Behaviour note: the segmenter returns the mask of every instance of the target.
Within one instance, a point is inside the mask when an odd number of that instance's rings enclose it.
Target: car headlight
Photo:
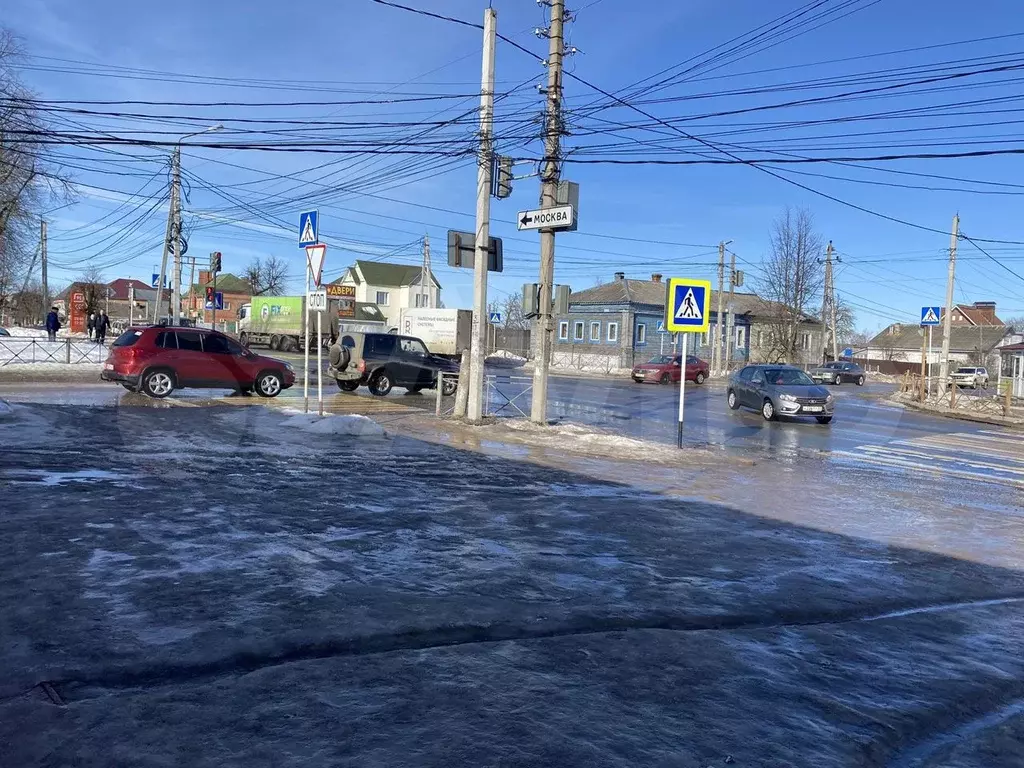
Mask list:
[[[294,370],[292,365],[286,362],[285,364],[284,362],[284,366],[288,371],[293,372]]]
[[[834,398],[832,394],[831,393],[826,396],[826,402],[829,403],[833,402]]]
[[[783,401],[792,402],[796,402],[797,398],[790,394],[784,393],[779,395],[779,399]]]

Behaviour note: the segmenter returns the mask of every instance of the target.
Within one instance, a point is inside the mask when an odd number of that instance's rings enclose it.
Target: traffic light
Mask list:
[[[215,292],[213,286],[207,286],[205,290],[206,294],[206,303],[208,307],[214,306],[215,298]]]
[[[491,195],[496,198],[501,199],[509,197],[512,193],[513,169],[513,161],[511,157],[501,156],[494,154],[491,159]]]
[[[221,252],[212,252],[210,255],[210,271],[213,273],[219,273],[222,268],[222,256]]]

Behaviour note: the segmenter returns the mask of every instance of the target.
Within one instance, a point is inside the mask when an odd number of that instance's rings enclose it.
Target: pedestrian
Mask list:
[[[110,324],[109,318],[105,311],[97,314],[95,322],[95,340],[97,344],[105,344],[105,336]]]
[[[92,340],[94,339],[94,335],[96,324],[96,313],[90,313],[87,322],[87,330],[89,339]]]
[[[56,341],[56,335],[61,326],[57,308],[56,306],[53,306],[47,316],[45,324],[48,335],[48,339],[51,343]]]

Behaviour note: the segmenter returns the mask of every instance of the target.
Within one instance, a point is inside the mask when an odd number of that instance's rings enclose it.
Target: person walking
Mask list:
[[[87,330],[89,339],[93,341],[95,332],[97,313],[90,313],[87,322]]]
[[[96,317],[94,330],[96,343],[101,344],[105,344],[105,336],[110,324],[109,318],[105,311],[97,313]]]
[[[61,326],[57,308],[55,305],[51,309],[46,318],[45,326],[48,334],[48,339],[51,343],[56,341],[56,335]]]

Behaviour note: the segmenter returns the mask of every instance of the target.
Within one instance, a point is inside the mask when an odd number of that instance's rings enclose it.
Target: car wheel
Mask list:
[[[282,390],[282,379],[279,373],[271,371],[267,371],[259,374],[256,379],[255,384],[255,390],[261,397],[270,398],[276,397]]]
[[[828,424],[832,422],[833,416],[819,416],[815,418],[819,424]]]
[[[142,379],[142,391],[151,397],[159,399],[165,398],[173,392],[175,384],[173,374],[169,371],[164,369],[148,370]]]
[[[862,375],[858,377],[857,382],[857,386],[864,386],[865,382],[865,377]]]
[[[375,373],[369,381],[369,389],[372,394],[376,396],[385,396],[393,389],[393,381],[385,368]]]
[[[340,380],[335,380],[340,390],[348,392],[354,392],[360,385],[360,380]]]
[[[837,374],[834,376],[833,383],[835,385],[841,385],[842,381],[841,375]]]
[[[454,376],[449,376],[444,378],[442,385],[442,396],[449,397],[454,395],[458,387],[458,379]]]
[[[244,347],[249,347],[249,335],[245,332],[241,332],[239,335],[239,343]]]
[[[739,408],[740,404],[736,395],[734,391],[730,390],[728,393],[727,399],[728,405],[730,409],[735,410]]]
[[[695,384],[699,385],[703,384],[706,379],[705,375],[702,371],[698,371],[695,377]]]
[[[770,399],[765,399],[763,403],[761,411],[763,418],[767,421],[771,421],[775,419],[776,412],[773,404]]]
[[[671,381],[670,374],[665,373],[659,378],[658,383],[662,385],[669,385]]]

